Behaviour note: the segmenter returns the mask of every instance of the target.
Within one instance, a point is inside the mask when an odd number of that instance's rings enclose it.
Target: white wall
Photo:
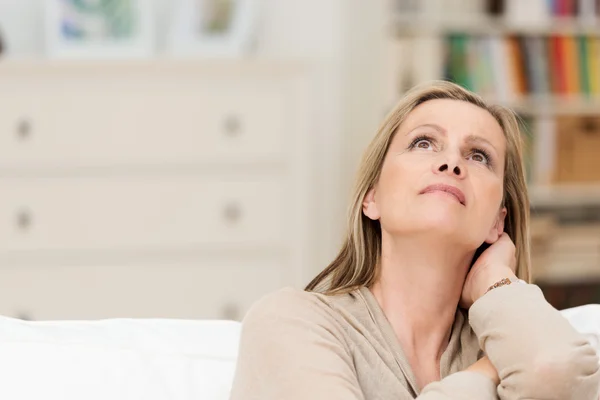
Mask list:
[[[347,176],[353,176],[363,152],[370,140],[375,134],[386,113],[385,68],[383,62],[385,55],[385,46],[389,30],[386,22],[387,18],[388,0],[346,0],[343,9],[344,15],[343,38],[343,56],[341,68],[344,77],[342,93],[343,101],[343,124],[342,129],[344,133],[344,166]],[[349,191],[353,183],[351,179],[344,182],[346,186],[344,190]]]

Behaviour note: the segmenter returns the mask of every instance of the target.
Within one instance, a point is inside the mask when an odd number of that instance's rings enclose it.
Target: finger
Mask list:
[[[514,252],[515,248],[515,244],[507,233],[503,233],[498,240],[499,245],[504,246],[507,248],[511,248]]]
[[[500,236],[498,240],[500,241],[500,240],[504,241],[508,241],[512,242],[512,240],[508,234],[509,233],[503,232]]]

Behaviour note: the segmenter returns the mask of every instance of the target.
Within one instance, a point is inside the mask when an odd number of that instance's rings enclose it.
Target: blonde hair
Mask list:
[[[378,180],[387,151],[396,131],[413,109],[424,102],[435,99],[450,99],[468,102],[487,111],[497,120],[505,135],[507,143],[506,160],[504,172],[504,198],[503,203],[507,210],[505,222],[505,231],[516,245],[516,275],[521,279],[530,282],[529,202],[522,158],[523,144],[516,115],[510,110],[502,106],[488,104],[479,96],[455,84],[445,81],[434,81],[411,89],[388,115],[365,152],[361,163],[351,201],[348,219],[347,236],[336,258],[318,275],[308,284],[305,290],[334,294],[346,293],[360,286],[371,286],[377,277],[381,248],[381,228],[379,222],[370,219],[363,214],[362,207],[364,197]]]

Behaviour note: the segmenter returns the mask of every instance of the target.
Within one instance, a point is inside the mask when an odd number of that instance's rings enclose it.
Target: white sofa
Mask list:
[[[225,321],[147,320],[122,319],[95,321],[70,321],[30,322],[0,317],[0,399],[13,400],[218,400],[227,400],[234,371],[240,328],[239,322]]]
[[[165,400],[224,400],[228,398],[234,371],[241,324],[230,321],[145,320],[125,319],[94,321],[68,321],[32,322],[0,317],[0,399],[21,400]],[[598,349],[600,328],[600,305],[587,305],[562,312],[579,331],[588,334]]]

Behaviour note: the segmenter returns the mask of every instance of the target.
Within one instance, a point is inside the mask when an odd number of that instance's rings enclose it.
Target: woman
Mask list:
[[[238,365],[231,396],[232,400],[357,399],[577,399],[597,399],[600,382],[598,359],[593,349],[545,299],[537,286],[524,282],[530,280],[528,223],[529,207],[521,155],[522,149],[517,120],[510,110],[485,103],[480,97],[450,82],[437,82],[411,90],[387,118],[367,150],[361,166],[350,212],[347,237],[336,259],[302,291],[285,289],[263,298],[248,313],[243,324]]]

